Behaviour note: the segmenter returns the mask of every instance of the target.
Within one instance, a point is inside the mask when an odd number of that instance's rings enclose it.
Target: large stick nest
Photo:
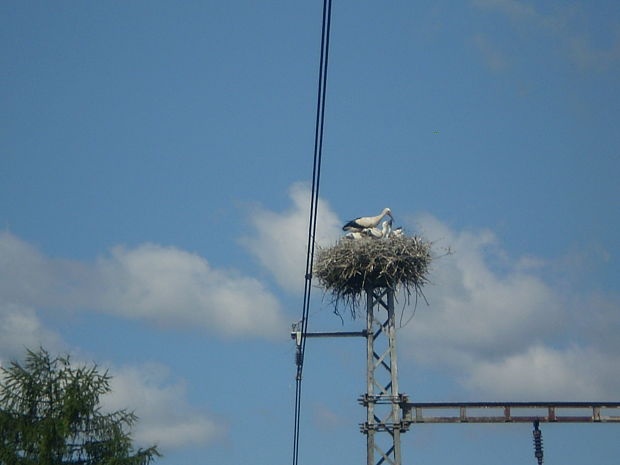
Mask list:
[[[423,296],[422,287],[429,282],[428,275],[431,258],[431,243],[423,240],[419,237],[403,235],[384,239],[365,238],[354,240],[342,238],[331,248],[318,248],[314,268],[314,274],[325,291],[332,294],[336,314],[340,314],[338,308],[342,303],[350,307],[354,319],[362,296],[367,290],[379,287],[395,289],[403,288],[407,295]]]

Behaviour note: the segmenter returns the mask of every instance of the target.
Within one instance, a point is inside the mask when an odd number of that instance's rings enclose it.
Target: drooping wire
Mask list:
[[[313,162],[313,170],[306,261],[304,294],[301,324],[301,339],[297,349],[296,361],[297,365],[294,422],[293,455],[292,464],[298,465],[299,459],[299,449],[302,379],[305,351],[306,335],[308,326],[312,277],[319,196],[319,190],[324,129],[327,76],[331,22],[332,0],[323,0],[323,6],[320,60],[318,85]]]

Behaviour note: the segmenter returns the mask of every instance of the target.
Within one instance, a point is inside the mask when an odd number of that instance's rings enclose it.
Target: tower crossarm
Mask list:
[[[423,402],[411,402],[403,401],[401,405],[403,412],[403,423],[407,424],[420,423],[531,423],[535,421],[541,422],[566,423],[620,423],[620,402]]]

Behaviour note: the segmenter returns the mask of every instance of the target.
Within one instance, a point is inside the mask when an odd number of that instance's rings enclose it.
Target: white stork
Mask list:
[[[402,227],[401,227],[394,229],[391,233],[392,236],[397,237],[403,236],[404,232]]]
[[[376,227],[384,216],[387,215],[393,218],[390,208],[384,208],[380,214],[376,216],[372,217],[360,217],[350,221],[344,225],[342,229],[346,231],[355,231],[360,232],[368,228],[372,228]]]
[[[363,230],[362,234],[365,234],[375,239],[388,238],[390,234],[392,220],[387,220],[382,223],[382,229],[380,230],[376,228],[368,228]]]

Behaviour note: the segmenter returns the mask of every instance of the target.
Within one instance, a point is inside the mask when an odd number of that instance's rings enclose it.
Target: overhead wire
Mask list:
[[[299,447],[302,385],[306,338],[309,316],[310,301],[317,221],[318,215],[319,193],[325,114],[328,60],[329,56],[329,44],[331,25],[332,0],[323,0],[320,59],[315,127],[312,182],[308,231],[307,250],[304,283],[305,281],[301,323],[301,338],[299,342],[296,360],[297,366],[294,417],[293,455],[292,460],[293,465],[299,465]]]

